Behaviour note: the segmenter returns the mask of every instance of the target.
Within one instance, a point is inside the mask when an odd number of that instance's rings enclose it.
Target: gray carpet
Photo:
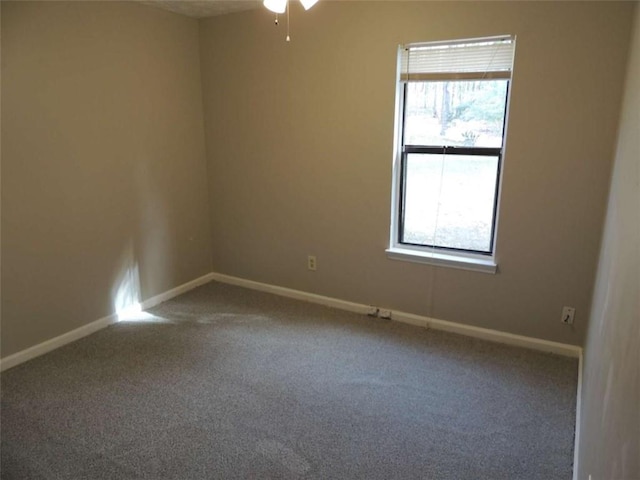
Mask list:
[[[120,323],[3,373],[1,387],[1,479],[180,479],[474,479],[571,479],[578,361],[570,359],[381,320],[213,282],[152,309],[153,321]]]

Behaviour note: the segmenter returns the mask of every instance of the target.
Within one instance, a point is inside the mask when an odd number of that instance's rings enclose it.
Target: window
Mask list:
[[[391,258],[437,264],[482,271],[496,272],[495,242],[500,184],[500,174],[504,152],[507,108],[515,42],[513,37],[494,37],[481,39],[415,44],[400,47],[399,54],[393,200],[390,247],[387,251]]]

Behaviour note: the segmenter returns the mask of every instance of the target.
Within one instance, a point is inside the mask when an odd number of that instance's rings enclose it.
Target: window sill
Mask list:
[[[419,263],[427,264],[444,267],[454,268],[478,272],[493,274],[497,273],[497,265],[493,259],[478,258],[452,254],[447,254],[436,252],[428,252],[402,248],[393,247],[386,250],[386,254],[389,259]]]

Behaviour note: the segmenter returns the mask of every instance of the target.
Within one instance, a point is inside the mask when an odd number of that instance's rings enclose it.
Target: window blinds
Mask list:
[[[515,38],[510,36],[503,36],[480,39],[466,40],[451,42],[436,42],[406,45],[400,47],[400,81],[408,81],[477,80],[492,79],[509,79],[511,75],[515,43]]]

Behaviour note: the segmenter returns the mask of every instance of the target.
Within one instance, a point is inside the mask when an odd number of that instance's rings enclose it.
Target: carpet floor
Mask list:
[[[121,322],[1,374],[1,479],[84,479],[147,479],[151,480],[248,479],[314,479],[571,480],[576,401],[577,360],[401,324],[212,282],[151,309],[139,321]]]

